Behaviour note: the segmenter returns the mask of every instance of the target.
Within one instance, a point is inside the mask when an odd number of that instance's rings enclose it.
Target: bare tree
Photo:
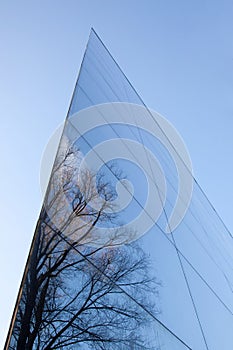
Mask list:
[[[76,349],[80,347],[85,348],[104,349],[156,349],[147,342],[148,331],[146,331],[153,319],[150,315],[158,313],[153,296],[157,291],[157,282],[150,275],[149,259],[140,247],[135,243],[121,245],[117,243],[124,233],[118,229],[101,244],[95,244],[98,239],[98,224],[103,223],[114,223],[117,218],[113,210],[105,210],[110,208],[114,194],[110,184],[102,174],[98,178],[87,169],[76,171],[79,167],[79,152],[74,146],[60,153],[57,159],[38,223],[15,319],[9,349],[26,350]]]

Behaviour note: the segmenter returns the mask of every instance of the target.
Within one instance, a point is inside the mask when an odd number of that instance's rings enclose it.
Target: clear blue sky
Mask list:
[[[39,183],[40,160],[46,143],[54,129],[65,117],[90,29],[94,27],[148,106],[162,114],[175,126],[182,136],[189,150],[193,163],[195,177],[228,227],[232,232],[233,224],[232,206],[233,190],[233,136],[233,20],[233,2],[229,0],[121,0],[117,1],[109,0],[49,0],[32,1],[2,0],[0,6],[0,101],[2,133],[1,138],[1,228],[0,279],[2,283],[0,294],[0,346],[3,344],[23,271],[34,229],[41,205],[41,197]]]

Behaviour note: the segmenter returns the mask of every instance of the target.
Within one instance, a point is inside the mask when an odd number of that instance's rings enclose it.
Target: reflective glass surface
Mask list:
[[[233,273],[233,250],[232,237],[211,205],[192,175],[189,159],[183,156],[183,145],[167,122],[156,113],[148,109],[97,35],[92,30],[82,64],[39,220],[37,226],[9,334],[7,349],[146,349],[179,350],[183,349],[208,350],[230,349],[233,342]]]

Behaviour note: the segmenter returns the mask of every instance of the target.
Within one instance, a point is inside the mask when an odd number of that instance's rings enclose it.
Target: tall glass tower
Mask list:
[[[174,129],[164,118],[147,107],[93,29],[87,46],[55,159],[40,215],[36,228],[5,346],[6,350],[96,349],[219,350],[231,349],[233,342],[233,242],[231,235],[193,177],[190,160],[183,143]]]

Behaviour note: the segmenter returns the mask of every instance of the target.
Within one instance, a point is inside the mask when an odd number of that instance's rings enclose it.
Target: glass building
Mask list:
[[[181,141],[169,123],[147,107],[93,29],[89,39],[68,113],[34,236],[6,342],[5,349],[19,350],[30,349],[97,349],[226,350],[231,349],[233,342],[233,248],[232,236],[193,177],[190,160]]]

